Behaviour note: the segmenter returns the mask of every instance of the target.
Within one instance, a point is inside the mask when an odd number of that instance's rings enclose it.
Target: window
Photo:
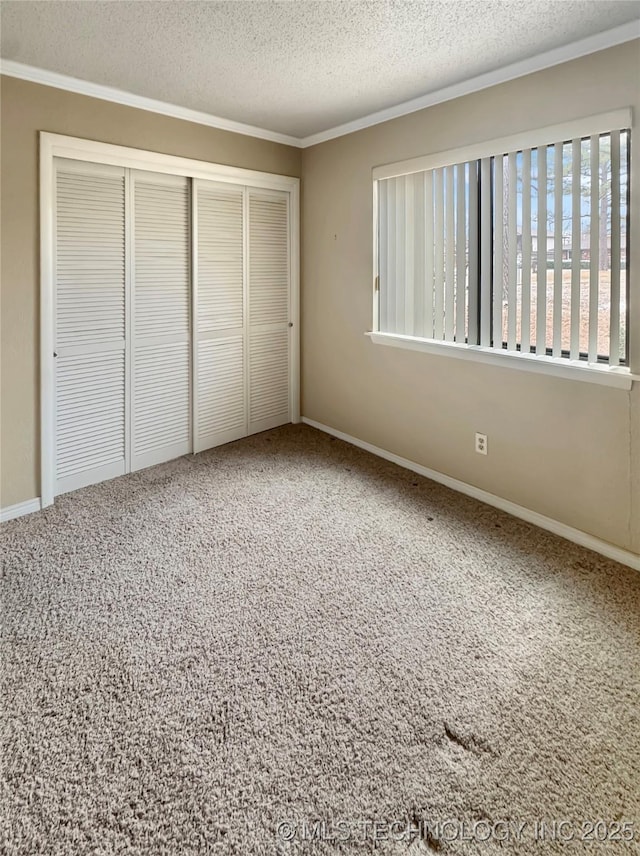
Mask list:
[[[558,127],[374,169],[376,272],[374,333],[461,348],[543,360],[548,364],[583,365],[607,370],[628,365],[630,110],[623,110]]]

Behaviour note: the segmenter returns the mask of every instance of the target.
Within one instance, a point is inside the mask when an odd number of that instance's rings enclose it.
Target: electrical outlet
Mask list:
[[[488,443],[487,434],[477,433],[475,435],[475,451],[479,454],[484,455],[488,455]]]

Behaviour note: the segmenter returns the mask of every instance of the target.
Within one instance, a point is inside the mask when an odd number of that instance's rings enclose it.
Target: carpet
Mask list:
[[[60,497],[52,508],[2,525],[3,771],[0,851],[8,855],[110,854],[375,854],[639,853],[640,842],[640,574],[306,426],[286,426],[192,457],[184,458]]]

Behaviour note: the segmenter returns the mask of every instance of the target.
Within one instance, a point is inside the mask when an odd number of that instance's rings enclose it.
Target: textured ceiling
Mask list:
[[[1,7],[2,54],[4,58],[297,137],[307,136],[633,20],[640,14],[640,2],[612,0],[523,0],[448,0],[444,2],[353,1],[345,2],[195,2],[188,0],[133,2],[14,2],[3,0]]]

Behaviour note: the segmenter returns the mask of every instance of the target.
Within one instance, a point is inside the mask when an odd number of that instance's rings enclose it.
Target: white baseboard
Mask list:
[[[3,522],[41,510],[41,502],[40,498],[36,498],[29,500],[0,509],[0,522]]]
[[[302,422],[310,426],[428,478],[459,492],[499,509],[618,562],[640,571],[640,555],[628,551],[574,528],[474,486],[421,465],[330,427],[302,416]]]
[[[426,467],[328,426],[302,416],[302,422],[323,432],[331,435],[409,470],[533,524],[586,548],[640,571],[640,555],[628,551],[574,528],[474,486]],[[0,523],[41,510],[41,501],[39,497],[0,509]]]

